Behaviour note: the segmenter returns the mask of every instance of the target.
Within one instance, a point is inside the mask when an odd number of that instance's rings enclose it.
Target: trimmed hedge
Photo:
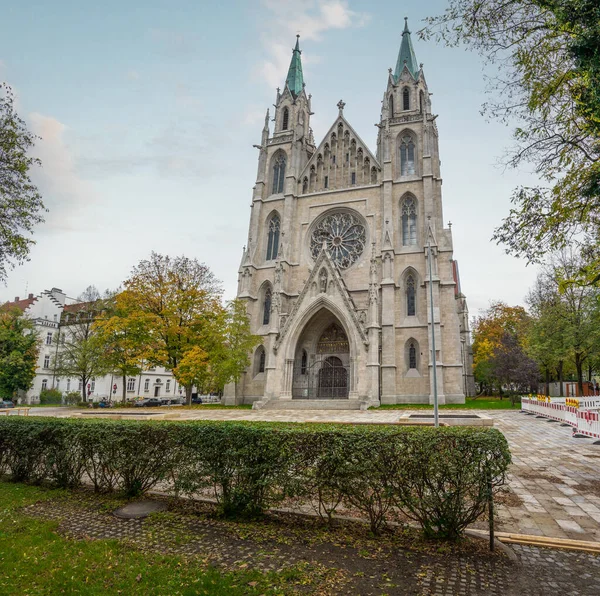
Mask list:
[[[496,429],[460,427],[424,428],[393,426],[363,426],[196,421],[192,422],[128,421],[7,417],[0,419],[0,474],[9,474],[14,480],[32,482],[50,481],[61,487],[72,488],[89,481],[97,491],[119,490],[130,496],[140,495],[158,485],[178,495],[193,495],[209,488],[217,499],[221,514],[231,517],[255,517],[289,497],[313,506],[322,517],[330,521],[338,506],[353,507],[369,519],[372,532],[378,533],[396,509],[420,523],[427,536],[454,539],[484,512],[490,495],[504,484],[511,459],[506,438]]]

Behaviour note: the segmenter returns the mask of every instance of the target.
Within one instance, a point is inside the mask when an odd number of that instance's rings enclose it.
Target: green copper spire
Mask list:
[[[405,17],[405,27],[402,36],[402,40],[394,74],[394,78],[396,82],[398,81],[402,72],[405,62],[409,71],[416,80],[419,70],[408,27],[407,21],[407,17]]]
[[[286,80],[286,84],[289,88],[294,98],[296,98],[301,92],[304,85],[301,58],[301,51],[299,47],[299,34],[297,38]]]

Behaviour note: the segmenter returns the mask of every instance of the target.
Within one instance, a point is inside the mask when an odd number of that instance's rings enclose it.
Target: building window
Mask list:
[[[402,237],[403,245],[417,245],[417,224],[416,203],[415,199],[411,197],[404,198],[402,205]]]
[[[346,163],[349,163],[349,155],[350,155],[348,151],[346,154]]]
[[[82,380],[79,380],[78,385],[78,391],[81,391],[83,386],[83,384]]]
[[[270,286],[265,292],[263,308],[263,325],[268,325],[270,321],[272,294]]]
[[[70,391],[71,381],[71,379],[67,379],[67,383],[66,390],[67,392]]]
[[[47,389],[47,385],[48,383],[47,379],[43,379],[42,381],[41,388],[42,390],[46,390]]]
[[[409,365],[409,369],[416,369],[417,367],[417,352],[414,340],[409,343],[408,357]]]
[[[420,91],[419,98],[420,108],[420,112],[423,113],[424,113],[424,96],[423,91]]]
[[[44,357],[44,361],[43,368],[48,369],[50,366],[50,357],[49,355],[45,355]]]
[[[409,110],[410,108],[410,92],[408,88],[404,88],[403,93],[403,110]]]
[[[302,190],[303,194],[306,194],[308,191],[308,178],[304,176]]]
[[[93,393],[95,392],[95,385],[96,381],[95,378],[92,378],[90,384],[90,392]]]
[[[127,381],[127,385],[126,387],[127,391],[135,391],[135,383],[136,379],[134,378],[128,378]]]
[[[54,314],[53,317],[54,322],[57,322],[57,314]]]
[[[263,346],[259,346],[255,353],[255,375],[260,373],[264,373],[265,369],[266,354]]]
[[[58,390],[60,386],[60,378],[57,378],[56,381],[56,389]]]
[[[52,332],[48,332],[47,334],[46,341],[46,345],[51,345],[52,343],[52,339],[53,335]]]
[[[334,155],[336,154],[332,155],[332,163],[335,164],[336,162],[336,155]]]
[[[283,115],[282,130],[287,130],[289,125],[289,110],[286,106],[283,111]]]
[[[327,189],[328,187],[328,176],[325,176],[324,179],[324,188]]]
[[[301,365],[301,374],[304,375],[307,373],[307,354],[306,350],[302,350]]]
[[[171,381],[170,379],[166,381],[165,391],[168,393],[170,393],[170,387]]]
[[[269,222],[268,231],[268,240],[267,247],[266,260],[272,260],[276,258],[278,253],[278,249],[280,230],[280,218],[278,214],[274,214],[271,218]]]
[[[354,185],[356,184],[356,174],[357,173],[353,172],[351,174],[351,184]]]
[[[389,118],[393,118],[394,112],[394,102],[393,95],[390,95],[389,98]]]
[[[145,381],[144,386],[144,390],[145,392],[149,392],[150,381],[151,380],[147,378]]]
[[[416,296],[415,279],[413,275],[409,274],[406,279],[406,290],[407,316],[416,316]]]
[[[413,139],[411,135],[406,135],[402,137],[400,145],[400,164],[401,176],[411,175],[415,174],[415,147]]]
[[[273,171],[273,183],[272,194],[283,193],[285,176],[286,160],[285,156],[283,154],[279,154],[276,158],[274,162]]]

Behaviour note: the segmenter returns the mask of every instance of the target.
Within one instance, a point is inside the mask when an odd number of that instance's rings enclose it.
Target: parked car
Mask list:
[[[135,403],[135,407],[157,407],[161,405],[161,400],[158,398],[145,398]]]
[[[0,401],[0,409],[5,408],[12,408],[14,407],[14,403],[10,400],[4,400]]]
[[[199,396],[195,397],[193,397],[191,401],[192,404],[202,404],[203,402],[202,398]]]

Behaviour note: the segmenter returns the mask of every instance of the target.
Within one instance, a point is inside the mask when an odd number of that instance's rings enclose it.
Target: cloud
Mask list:
[[[41,193],[45,204],[49,211],[45,218],[46,222],[44,229],[72,230],[78,227],[77,220],[81,212],[88,204],[95,202],[96,196],[90,183],[80,177],[76,168],[75,157],[65,141],[66,125],[54,118],[36,112],[29,115],[29,120],[32,131],[41,138],[36,144],[33,153],[42,160],[42,167],[35,169],[31,174]]]
[[[291,50],[291,43],[298,32],[304,40],[320,40],[327,31],[344,29],[364,26],[370,18],[368,14],[350,10],[348,0],[308,0],[302,3],[295,0],[261,0],[270,15],[266,22],[266,32],[261,39],[270,57],[258,66],[257,70],[272,87],[280,86],[289,65]],[[318,56],[303,56],[303,65],[318,62]]]

